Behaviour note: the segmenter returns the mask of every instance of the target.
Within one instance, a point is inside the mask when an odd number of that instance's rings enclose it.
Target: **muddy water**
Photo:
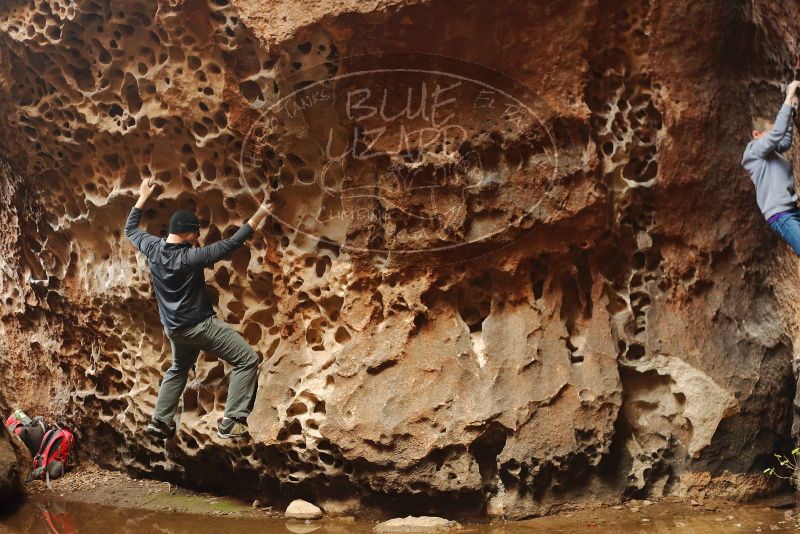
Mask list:
[[[48,499],[28,502],[10,516],[0,516],[0,533],[89,534],[132,533],[138,534],[159,533],[213,534],[218,533],[250,534],[297,533],[339,534],[372,532],[374,523],[330,519],[312,523],[292,522],[268,517],[194,514],[115,507],[77,502]],[[714,511],[674,503],[654,505],[636,510],[626,508],[621,510],[605,509],[511,523],[498,523],[486,525],[466,525],[460,533],[490,534],[579,533],[592,532],[633,534],[641,532],[654,533],[680,532],[685,533],[778,532],[798,531],[797,522],[788,513],[761,505],[734,506],[722,507]]]

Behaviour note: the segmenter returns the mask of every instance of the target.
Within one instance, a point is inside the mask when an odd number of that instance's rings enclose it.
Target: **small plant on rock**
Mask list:
[[[793,482],[795,473],[798,468],[798,463],[800,463],[800,448],[796,448],[791,451],[790,456],[776,454],[772,455],[778,460],[779,464],[777,467],[772,467],[768,468],[763,471],[765,474],[773,476]]]

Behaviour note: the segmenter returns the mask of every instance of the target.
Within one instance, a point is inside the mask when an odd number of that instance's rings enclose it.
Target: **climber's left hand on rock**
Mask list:
[[[152,178],[145,178],[142,182],[140,186],[139,193],[139,199],[136,204],[136,207],[141,209],[148,198],[152,195],[158,185],[155,182]]]
[[[146,199],[150,197],[154,191],[157,185],[152,178],[146,178],[141,182],[139,193],[142,198]]]

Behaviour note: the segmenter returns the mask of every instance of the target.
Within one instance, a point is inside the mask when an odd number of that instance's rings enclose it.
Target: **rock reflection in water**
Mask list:
[[[120,533],[143,534],[209,534],[239,532],[256,532],[260,534],[304,534],[314,532],[318,534],[364,534],[372,532],[374,524],[366,521],[346,522],[334,518],[310,522],[251,516],[197,514],[115,507],[85,503],[54,500],[29,501],[10,515],[0,516],[0,534],[101,534]],[[620,510],[604,509],[522,521],[484,525],[465,525],[461,533],[488,534],[562,534],[578,532],[594,532],[627,534],[638,533],[666,533],[719,534],[733,532],[796,532],[798,523],[791,510],[787,512],[771,509],[764,505],[745,505],[733,507],[722,507],[713,512],[679,503],[655,505],[641,509],[624,508]]]

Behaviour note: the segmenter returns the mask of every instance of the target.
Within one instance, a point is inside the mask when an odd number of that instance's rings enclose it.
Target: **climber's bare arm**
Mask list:
[[[784,104],[791,106],[797,102],[797,97],[796,93],[800,85],[800,81],[796,80],[790,82],[787,88],[786,93]]]
[[[247,222],[253,229],[257,229],[262,222],[271,210],[271,205],[268,194],[264,200],[259,206],[257,210],[250,218]]]

